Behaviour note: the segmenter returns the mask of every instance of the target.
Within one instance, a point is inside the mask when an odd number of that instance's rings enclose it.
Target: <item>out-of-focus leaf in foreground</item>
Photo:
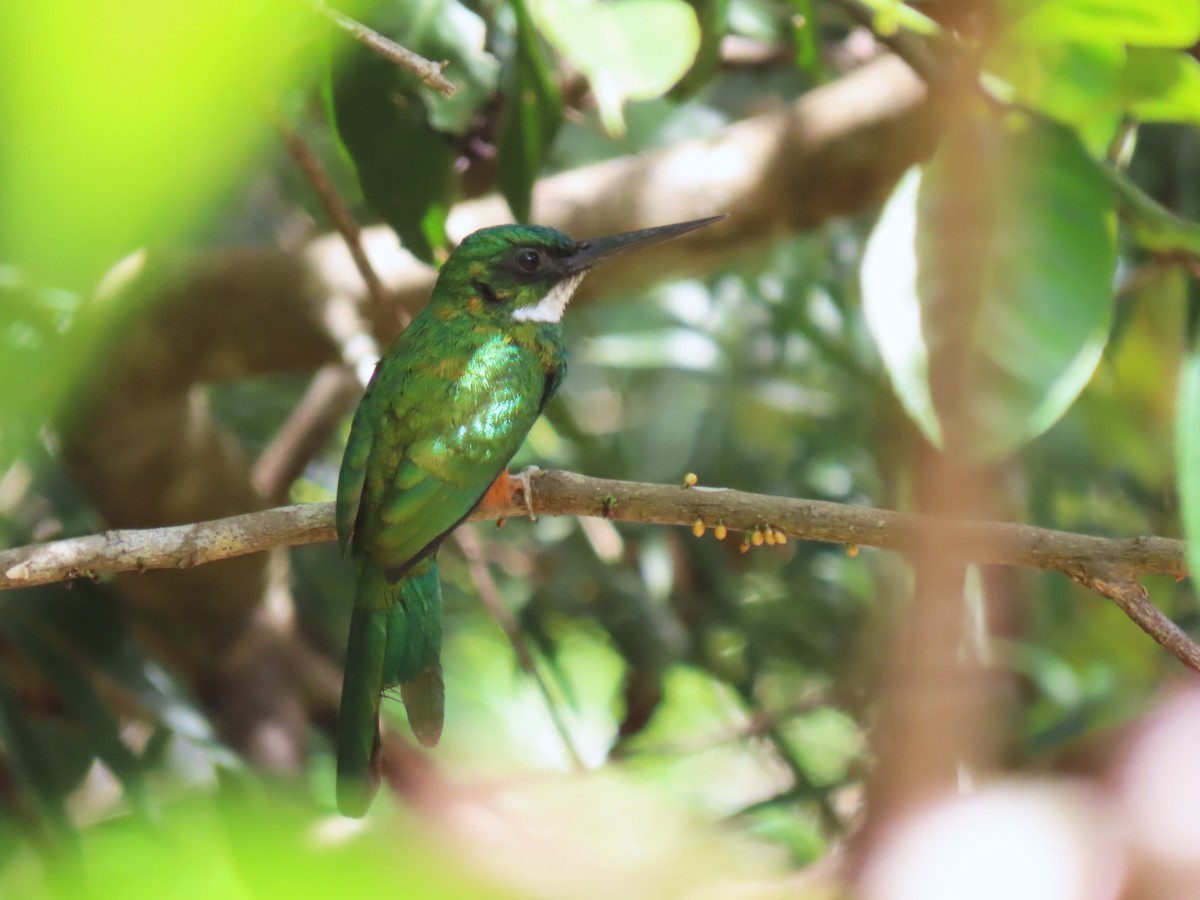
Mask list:
[[[302,57],[293,51],[297,33],[320,21],[299,5],[273,0],[247,4],[228,0],[181,5],[139,0],[48,0],[0,5],[0,54],[6,70],[0,85],[0,267],[0,289],[20,290],[25,298],[41,305],[47,288],[83,296],[118,259],[147,244],[169,245],[204,218],[269,134],[264,111]],[[6,438],[18,443],[64,397],[93,340],[118,309],[92,309],[87,328],[33,328],[27,304],[23,314],[7,308],[0,319],[0,405]]]

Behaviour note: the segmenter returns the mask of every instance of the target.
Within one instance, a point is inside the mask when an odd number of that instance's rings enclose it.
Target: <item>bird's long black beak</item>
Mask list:
[[[570,255],[558,261],[566,275],[582,272],[615,255],[634,248],[638,248],[666,241],[724,219],[725,214],[710,217],[634,231],[578,242]]]

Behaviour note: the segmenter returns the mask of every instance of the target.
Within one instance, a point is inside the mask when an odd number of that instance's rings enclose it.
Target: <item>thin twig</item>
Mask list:
[[[471,529],[459,529],[454,537],[466,560],[470,576],[484,606],[506,636],[514,652],[520,669],[533,680],[542,696],[551,719],[576,770],[581,772],[587,769],[575,745],[556,703],[514,616],[504,605],[497,585],[489,569],[477,536]]]
[[[711,530],[720,522],[731,532],[752,532],[770,527],[798,539],[911,551],[925,542],[944,545],[974,562],[1059,571],[1087,585],[1132,580],[1145,574],[1187,575],[1183,541],[1160,537],[1104,538],[1012,523],[944,520],[887,510],[702,487],[689,488],[592,478],[562,471],[535,470],[530,474],[538,515],[602,516],[614,520],[663,525],[693,526],[697,518]],[[332,503],[284,507],[196,524],[139,530],[123,530],[0,551],[0,591],[109,573],[192,566],[282,546],[331,541],[335,536]],[[1146,630],[1186,665],[1200,672],[1200,651],[1185,634]],[[524,503],[490,507],[475,514],[477,519],[514,518],[528,515]]]
[[[1102,572],[1080,573],[1072,575],[1073,580],[1111,600],[1131,619],[1158,643],[1194,670],[1200,671],[1200,647],[1161,610],[1150,599],[1146,588],[1126,573],[1116,571],[1109,573]]]
[[[369,48],[420,79],[428,86],[451,98],[457,91],[457,87],[441,74],[445,63],[436,63],[421,56],[339,11],[332,9],[320,0],[309,0],[309,5],[336,25]]]
[[[362,244],[361,229],[335,187],[319,158],[301,136],[278,118],[275,123],[289,153],[296,162],[313,188],[320,203],[333,225],[341,236],[365,285],[373,306],[379,309],[385,308],[389,302],[388,293],[371,264]],[[407,315],[401,308],[402,326],[407,325]]]
[[[326,441],[362,392],[355,375],[343,366],[326,366],[316,373],[303,397],[254,466],[253,483],[260,494],[273,502],[281,502],[307,463]],[[388,308],[389,297],[363,246],[360,227],[328,175],[319,157],[299,134],[277,117],[275,125],[291,155],[311,185],[325,213],[343,240],[376,310]],[[405,309],[396,307],[401,327],[405,327],[411,318]]]

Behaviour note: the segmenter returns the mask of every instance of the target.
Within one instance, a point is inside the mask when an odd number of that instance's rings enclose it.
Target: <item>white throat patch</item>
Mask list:
[[[546,323],[557,323],[561,321],[567,305],[587,272],[581,272],[559,282],[539,301],[535,304],[518,308],[512,312],[512,319],[516,321],[530,321]]]

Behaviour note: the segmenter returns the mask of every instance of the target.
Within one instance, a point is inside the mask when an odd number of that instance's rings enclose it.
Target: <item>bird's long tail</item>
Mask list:
[[[440,659],[441,637],[441,589],[436,563],[429,559],[417,564],[398,583],[389,583],[383,571],[369,560],[363,560],[349,635],[337,736],[337,806],[342,815],[361,817],[369,807],[380,783],[380,757],[379,708],[382,692],[399,684],[413,732],[422,744],[433,747],[440,738],[443,720],[444,698]]]

